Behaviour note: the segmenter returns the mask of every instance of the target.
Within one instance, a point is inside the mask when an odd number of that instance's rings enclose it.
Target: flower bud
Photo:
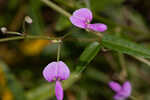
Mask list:
[[[29,23],[27,24],[32,24],[32,20],[31,17],[27,16],[25,16],[25,22]]]
[[[1,27],[1,31],[2,33],[6,33],[7,32],[7,28],[5,27]]]

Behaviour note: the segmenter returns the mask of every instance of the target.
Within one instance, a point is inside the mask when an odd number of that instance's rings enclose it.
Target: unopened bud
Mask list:
[[[5,27],[1,27],[1,29],[0,29],[2,33],[6,33],[7,32],[7,28]]]
[[[27,16],[25,16],[25,22],[28,22],[26,23],[32,24],[32,20],[31,17]]]

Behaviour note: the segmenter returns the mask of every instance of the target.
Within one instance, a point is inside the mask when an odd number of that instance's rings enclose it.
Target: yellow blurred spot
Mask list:
[[[7,47],[9,46],[7,45],[3,44],[5,45],[0,45],[0,57],[8,64],[12,64],[16,62],[17,60],[18,62],[19,56],[18,58],[17,51],[15,49],[11,49]]]
[[[22,52],[26,55],[30,56],[34,56],[40,54],[41,52],[44,48],[46,46],[50,43],[50,40],[34,40],[32,41],[27,41],[21,44],[21,48],[20,46]]]
[[[59,41],[57,40],[52,40],[52,43],[57,43]]]
[[[5,77],[3,72],[1,68],[0,71],[0,85],[3,87],[5,87],[6,81],[5,82]]]
[[[4,91],[2,96],[2,100],[13,100],[13,96],[10,90],[9,89],[5,89],[5,91]]]

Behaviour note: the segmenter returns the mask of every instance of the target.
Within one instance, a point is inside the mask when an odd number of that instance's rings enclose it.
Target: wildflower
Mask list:
[[[77,27],[84,29],[95,31],[100,32],[105,32],[103,31],[107,30],[107,26],[104,24],[100,23],[90,24],[90,22],[91,22],[93,17],[92,14],[92,13],[89,9],[85,8],[81,8],[81,9],[75,11],[71,17],[70,16],[70,20],[74,26],[75,25]]]
[[[57,100],[63,100],[63,89],[61,83],[62,80],[64,80],[68,79],[69,75],[70,77],[70,72],[67,66],[64,62],[60,61],[56,62],[53,62],[49,64],[44,68],[43,73],[44,78],[49,82],[54,82],[54,81],[56,82],[55,89],[55,93]]]
[[[129,81],[126,81],[122,86],[116,82],[113,82],[113,81],[109,83],[110,88],[112,88],[112,90],[116,92],[116,95],[114,96],[114,100],[124,100],[128,98],[131,94],[131,85]]]

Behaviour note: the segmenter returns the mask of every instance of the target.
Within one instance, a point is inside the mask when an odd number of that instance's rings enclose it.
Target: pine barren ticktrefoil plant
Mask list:
[[[43,73],[44,78],[49,82],[56,82],[55,89],[55,93],[57,100],[63,100],[63,94],[64,96],[63,92],[63,89],[61,83],[62,80],[66,80],[68,79],[70,75],[70,71],[66,64],[64,62],[60,61],[56,62],[52,62],[50,63],[44,68]]]
[[[121,86],[119,83],[112,81],[110,82],[109,83],[109,87],[115,92],[116,92],[115,96],[114,97],[113,96],[114,100],[124,100],[128,98],[131,94],[132,86],[131,88],[131,83],[129,81],[123,82],[125,83]]]

